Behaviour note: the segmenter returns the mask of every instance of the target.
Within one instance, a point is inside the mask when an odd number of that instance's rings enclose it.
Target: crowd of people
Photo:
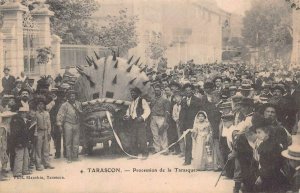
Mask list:
[[[132,90],[133,101],[127,113],[132,112],[131,117],[133,121],[145,122],[147,134],[140,133],[134,136],[139,143],[132,145],[135,149],[147,137],[149,150],[155,153],[161,153],[165,155],[174,154],[184,158],[183,165],[189,165],[200,171],[208,170],[221,171],[223,175],[234,180],[233,192],[298,192],[299,186],[300,145],[292,142],[292,135],[297,134],[300,108],[300,71],[296,69],[289,71],[279,66],[273,66],[256,71],[247,67],[243,64],[228,65],[220,64],[197,65],[190,61],[173,69],[160,72],[156,72],[152,69],[147,69],[147,74],[151,80],[155,93],[155,99],[148,100],[149,106],[141,104],[140,116],[132,110],[138,99],[142,101],[140,91]],[[177,141],[184,134],[184,140]],[[147,153],[143,152],[143,156],[147,158]],[[130,117],[129,113],[126,118]]]
[[[152,84],[155,96],[151,99],[144,99],[141,90],[136,87],[131,89],[132,102],[123,118],[129,125],[130,144],[128,152],[134,159],[142,152],[142,159],[147,159],[150,153],[160,153],[166,156],[173,154],[183,158],[183,165],[188,165],[200,171],[210,170],[217,171],[234,180],[233,192],[295,192],[299,190],[300,182],[300,147],[292,141],[292,136],[297,133],[300,116],[300,70],[288,71],[282,67],[274,66],[256,71],[243,64],[226,65],[222,64],[197,65],[190,61],[170,70],[157,72],[152,69],[148,68],[146,72]],[[53,169],[49,157],[49,140],[53,139],[55,146],[55,158],[59,159],[61,155],[62,131],[64,135],[64,155],[69,163],[78,159],[80,127],[80,121],[79,116],[82,110],[80,102],[76,101],[76,95],[72,88],[72,84],[64,83],[63,78],[69,74],[55,78],[45,77],[38,82],[37,89],[33,88],[33,80],[28,78],[22,73],[20,78],[15,78],[9,74],[9,68],[4,68],[5,75],[2,79],[3,89],[1,107],[1,160],[2,166],[1,179],[5,179],[9,159],[11,169],[16,177],[30,174],[35,165],[36,170]],[[69,125],[61,125],[66,119]],[[183,135],[184,139],[178,140]]]
[[[31,79],[22,72],[20,76],[16,78],[10,74],[10,69],[5,67],[2,82],[3,90],[1,94],[0,114],[1,120],[0,128],[1,134],[0,153],[2,169],[0,175],[0,180],[7,180],[7,174],[10,168],[15,178],[32,174],[32,169],[35,168],[37,172],[46,169],[54,169],[50,160],[50,140],[53,139],[56,148],[55,157],[57,159],[61,157],[62,129],[58,121],[65,117],[62,111],[65,110],[60,106],[64,106],[67,101],[69,104],[73,103],[75,92],[72,88],[73,82],[72,75],[67,70],[63,77],[57,76],[54,81],[51,76],[45,76],[37,81],[37,86],[34,86],[34,79]],[[72,144],[73,139],[79,141],[79,136],[76,137],[72,132],[65,132],[66,143],[64,152],[69,162],[78,158],[78,153],[72,154],[72,148],[76,147],[76,143]],[[68,114],[68,118],[73,117],[79,120],[77,111],[73,116],[71,110]],[[66,79],[67,77],[67,81],[62,81]]]

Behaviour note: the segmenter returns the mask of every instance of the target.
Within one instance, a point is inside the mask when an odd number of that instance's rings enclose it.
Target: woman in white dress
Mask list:
[[[193,159],[192,160],[192,164],[193,168],[200,170],[208,170],[209,168],[209,156],[210,158],[209,152],[211,148],[209,148],[209,143],[211,136],[211,129],[207,116],[206,112],[202,111],[199,111],[196,116],[195,119],[192,132],[193,144],[192,155]]]

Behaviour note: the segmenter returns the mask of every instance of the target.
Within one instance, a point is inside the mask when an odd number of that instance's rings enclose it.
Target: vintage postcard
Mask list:
[[[219,193],[259,192],[286,193],[299,192],[300,156],[300,43],[300,0],[74,0],[0,0],[0,175],[0,192],[7,193]]]

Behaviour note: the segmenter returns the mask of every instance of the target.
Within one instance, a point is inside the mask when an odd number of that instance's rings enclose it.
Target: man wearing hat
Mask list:
[[[59,109],[64,102],[65,102],[64,97],[65,94],[64,91],[57,89],[52,89],[51,91],[52,95],[51,98],[54,99],[56,98],[56,100],[52,100],[48,105],[51,103],[55,103],[49,111],[51,123],[52,128],[51,133],[54,143],[55,149],[55,159],[59,159],[61,156],[61,148],[62,134],[56,123],[56,119]],[[65,146],[64,144],[63,151],[65,157],[66,155]]]
[[[15,85],[15,77],[10,75],[10,73],[9,75],[10,69],[6,67],[5,67],[3,72],[4,72],[5,75],[4,76],[2,79],[3,94],[11,94],[11,92]]]
[[[2,169],[0,172],[0,181],[6,180],[5,177],[6,176],[8,159],[7,150],[8,146],[7,141],[8,133],[10,133],[10,125],[11,117],[17,114],[10,111],[6,111],[1,113],[0,114],[0,118],[2,119],[0,125],[0,159],[2,167]]]
[[[27,119],[29,109],[22,106],[19,110],[17,115],[13,116],[11,122],[10,126],[11,130],[11,138],[13,139],[13,143],[12,148],[14,149],[15,155],[13,167],[13,176],[16,177],[22,177],[22,175],[27,175],[31,174],[31,173],[28,168],[29,164],[29,155],[28,151],[29,141],[29,129],[30,123]]]
[[[230,136],[227,136],[227,139],[230,143],[235,144],[238,136],[238,133],[248,129],[252,124],[251,120],[252,120],[253,109],[254,105],[254,100],[252,99],[241,96],[236,96],[232,98],[234,105],[233,112],[234,110],[234,123],[232,127],[230,128],[231,132]],[[235,192],[239,192],[239,191],[241,187],[242,180],[241,167],[239,160],[235,157],[234,158],[233,153],[232,153],[228,156],[230,159],[234,159],[235,166],[234,171],[234,176],[233,178],[235,182],[234,191]]]
[[[35,90],[34,86],[33,88],[34,80],[35,79],[29,78],[28,78],[24,86],[24,88],[28,90],[31,96],[34,94]]]
[[[286,175],[290,178],[289,179],[291,186],[289,189],[290,190],[286,193],[295,193],[300,191],[300,145],[298,144],[291,144],[293,145],[289,146],[287,150],[282,151],[282,153],[281,153],[283,157],[287,158],[289,163],[290,169],[289,173]]]
[[[49,142],[51,138],[50,131],[51,133],[51,127],[50,116],[48,112],[46,110],[46,103],[45,99],[41,98],[35,100],[37,100],[37,109],[35,115],[35,116],[37,123],[36,127],[37,133],[36,132],[37,138],[37,140],[35,145],[36,155],[36,170],[40,171],[44,169],[54,169],[54,167],[50,165],[50,160],[49,156],[50,152],[49,147],[50,147]]]
[[[82,113],[82,107],[80,102],[76,100],[76,92],[73,90],[69,90],[67,93],[67,98],[68,100],[61,105],[57,114],[57,125],[60,131],[64,130],[65,139],[66,145],[66,154],[68,163],[71,163],[73,161],[78,161],[79,141],[80,117]]]
[[[146,125],[145,121],[149,116],[151,112],[150,108],[146,100],[141,97],[142,92],[139,88],[135,87],[130,90],[131,96],[133,100],[129,106],[127,110],[126,115],[122,118],[127,121],[128,121],[130,130],[130,147],[129,153],[135,156],[138,156],[139,150],[140,150],[144,159],[148,158],[147,142],[146,129]]]
[[[212,103],[216,104],[220,102],[220,91],[215,89],[215,86],[213,82],[205,82],[204,85],[205,96],[204,99],[206,101],[212,102]]]
[[[269,103],[276,105],[278,109],[277,114],[278,121],[281,122],[284,127],[291,133],[293,129],[293,127],[296,121],[296,114],[297,110],[296,103],[292,98],[287,95],[288,96],[284,96],[285,90],[283,87],[283,86],[278,85],[272,88],[273,97],[268,100]]]
[[[265,118],[271,121],[274,130],[273,133],[276,140],[280,143],[283,148],[284,149],[285,149],[290,145],[292,141],[292,137],[291,136],[286,130],[284,126],[282,126],[282,124],[278,122],[277,117],[278,109],[276,105],[269,103],[265,103],[267,104],[263,104],[260,108],[259,111],[263,116]]]
[[[13,87],[12,94],[17,98],[19,96],[19,92],[20,92],[22,88],[22,84],[23,84],[21,80],[19,79],[17,79],[15,84],[16,84],[14,89]]]
[[[194,95],[194,89],[195,89],[193,85],[189,83],[188,83],[183,86],[183,90],[185,91],[185,98],[182,99],[181,104],[180,120],[181,124],[181,132],[183,132],[189,129],[193,128],[193,125],[196,114],[202,109],[201,103],[201,99],[200,99]],[[190,131],[185,137],[185,161],[182,165],[189,165],[191,164],[192,156],[192,139]]]
[[[16,102],[17,104],[18,109],[20,107],[24,107],[29,109],[29,100],[30,94],[29,90],[25,89],[21,89],[18,94],[19,97]]]

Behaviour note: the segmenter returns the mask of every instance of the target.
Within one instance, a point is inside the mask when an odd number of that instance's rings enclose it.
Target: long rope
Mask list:
[[[111,119],[111,115],[107,110],[106,112],[107,118],[112,129],[116,140],[119,146],[124,153],[129,156],[135,158],[140,158],[137,156],[132,155],[125,151],[122,145],[121,141],[119,137],[115,131],[113,127],[113,125]],[[155,156],[160,155],[160,154],[165,152],[170,148],[181,141],[191,130],[192,132],[192,129],[189,129],[183,132],[183,133],[178,140],[170,145],[165,149],[161,151],[154,154],[152,155]]]

